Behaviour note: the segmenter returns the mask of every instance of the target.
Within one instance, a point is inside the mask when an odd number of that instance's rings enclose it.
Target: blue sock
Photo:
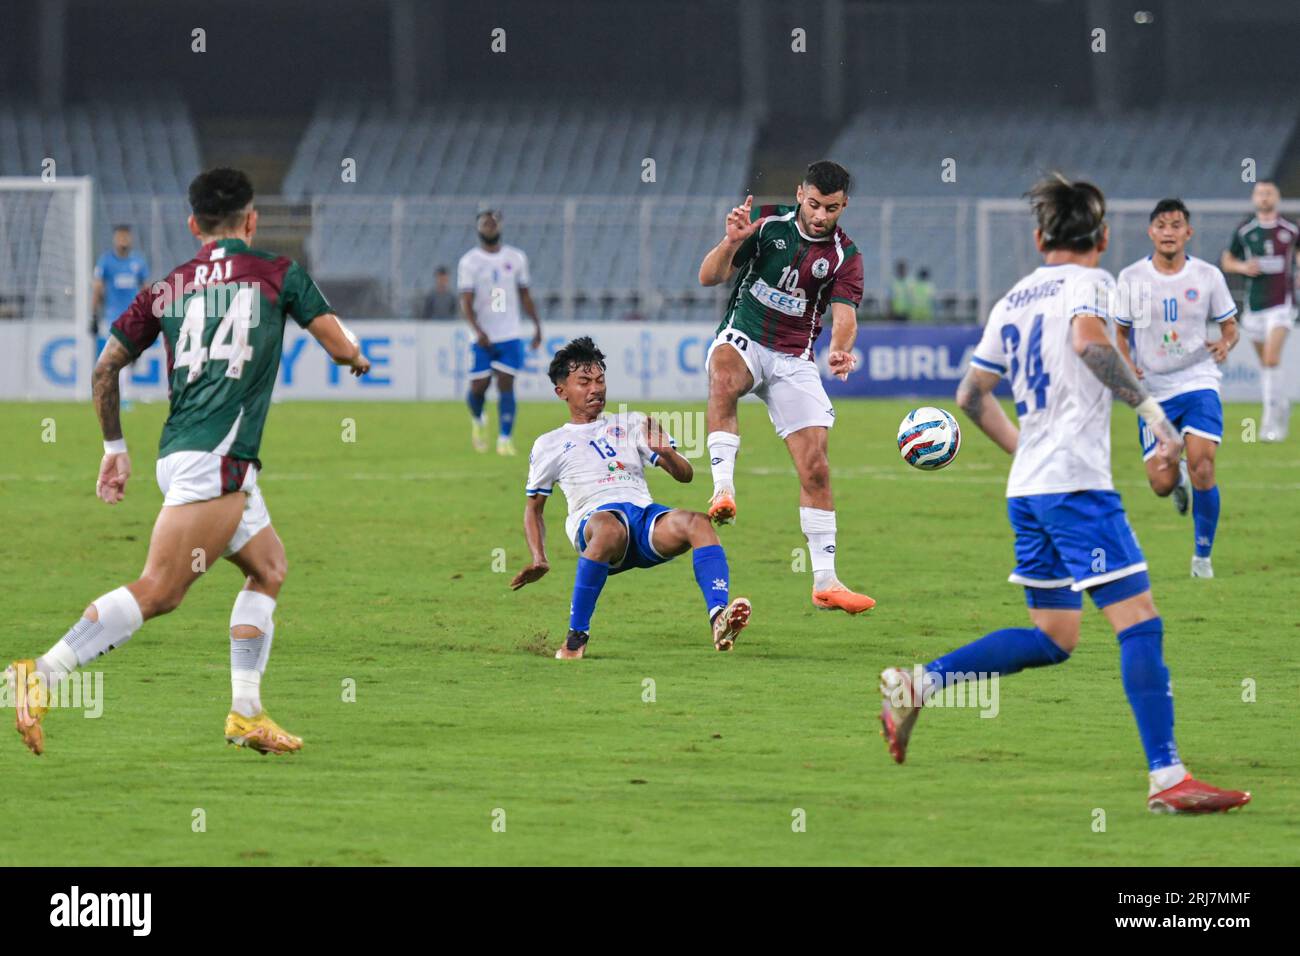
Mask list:
[[[1169,673],[1162,659],[1163,624],[1159,616],[1119,631],[1117,638],[1120,645],[1122,682],[1135,717],[1150,769],[1157,770],[1180,762],[1174,738],[1174,708]]]
[[[515,419],[516,403],[515,393],[511,390],[499,392],[499,429],[501,437],[507,438],[511,436]]]
[[[925,674],[935,674],[938,680],[933,684],[927,678],[927,686],[941,688],[954,681],[950,675],[974,673],[1008,675],[1027,668],[1058,664],[1068,659],[1070,655],[1062,649],[1043,631],[1036,628],[1008,628],[992,632],[933,661],[925,667]]]
[[[694,573],[699,587],[703,596],[711,619],[718,610],[725,609],[728,603],[729,581],[729,572],[724,550],[720,544],[695,548],[693,556]]]
[[[1217,485],[1204,491],[1193,488],[1192,495],[1192,508],[1195,539],[1195,554],[1199,557],[1210,557],[1220,512],[1220,495]]]
[[[576,631],[589,632],[591,619],[600,593],[607,579],[609,572],[609,564],[579,556],[574,585],[569,627]]]
[[[486,393],[481,394],[477,394],[471,389],[467,394],[467,403],[473,417],[477,419],[482,416],[486,399]]]

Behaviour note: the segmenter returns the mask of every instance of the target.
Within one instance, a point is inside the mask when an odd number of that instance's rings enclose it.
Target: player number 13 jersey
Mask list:
[[[584,514],[599,505],[624,501],[643,507],[653,503],[643,470],[657,464],[658,456],[646,443],[646,416],[638,411],[625,414],[604,415],[586,425],[570,422],[540,436],[532,446],[526,495],[550,495],[558,484],[566,496],[569,512],[565,527],[571,541]],[[670,446],[676,447],[675,441],[670,438]]]

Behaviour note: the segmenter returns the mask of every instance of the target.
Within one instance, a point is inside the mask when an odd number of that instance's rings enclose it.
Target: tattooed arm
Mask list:
[[[1010,420],[992,393],[1000,378],[996,373],[971,365],[958,388],[956,395],[957,403],[970,419],[992,440],[1009,454],[1014,454],[1018,443],[1018,429]]]
[[[125,486],[130,476],[130,462],[123,437],[120,420],[119,374],[132,360],[129,352],[117,338],[110,336],[96,364],[93,374],[93,401],[100,424],[105,447],[96,487],[96,495],[106,503],[115,504],[124,497]]]
[[[1097,315],[1082,314],[1074,317],[1072,328],[1072,343],[1075,351],[1096,378],[1114,394],[1115,398],[1136,409],[1153,431],[1158,441],[1157,456],[1168,467],[1176,467],[1183,448],[1182,439],[1169,422],[1160,404],[1151,397],[1130,366],[1112,344],[1106,334],[1105,321]]]

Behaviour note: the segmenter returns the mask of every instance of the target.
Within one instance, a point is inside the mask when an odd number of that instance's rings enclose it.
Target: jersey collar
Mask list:
[[[1177,273],[1165,273],[1156,268],[1154,261],[1153,254],[1149,254],[1146,258],[1146,263],[1151,273],[1155,276],[1161,279],[1175,279],[1184,276],[1188,271],[1191,265],[1193,258],[1190,254],[1185,254],[1185,259],[1183,267]]]
[[[239,253],[248,251],[249,248],[243,240],[235,238],[227,238],[225,239],[213,240],[203,245],[200,250],[200,255],[210,259],[213,250],[217,247],[221,247],[228,253]]]
[[[822,242],[828,242],[834,239],[838,225],[831,233],[826,236],[821,238],[817,238],[810,236],[803,231],[800,225],[796,214],[793,220],[793,223],[798,233],[805,241],[821,243]]]

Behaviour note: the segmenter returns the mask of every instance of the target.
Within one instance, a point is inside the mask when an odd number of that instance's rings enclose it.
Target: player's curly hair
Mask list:
[[[584,336],[572,340],[555,353],[548,370],[548,376],[553,385],[558,385],[577,369],[595,366],[602,370],[606,367],[604,354],[595,344],[591,336]]]
[[[841,190],[848,196],[851,180],[851,176],[847,169],[841,165],[829,160],[821,160],[812,163],[808,166],[803,180],[804,184],[813,186],[824,195],[830,195]]]
[[[1106,206],[1104,196],[1098,187],[1085,181],[1072,181],[1059,173],[1053,173],[1037,183],[1026,193],[1041,233],[1044,250],[1060,249],[1081,252],[1089,251],[1099,244],[1103,235]]]
[[[201,232],[210,235],[223,227],[235,225],[238,217],[253,200],[254,192],[251,182],[243,171],[226,167],[219,167],[201,173],[192,180],[188,190],[188,197],[192,212]]]

